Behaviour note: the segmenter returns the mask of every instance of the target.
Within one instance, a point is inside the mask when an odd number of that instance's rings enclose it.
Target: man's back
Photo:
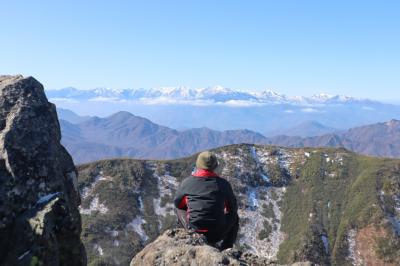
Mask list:
[[[236,199],[231,186],[228,181],[220,177],[213,172],[218,166],[218,162],[216,156],[210,152],[203,152],[198,155],[196,163],[197,171],[191,176],[184,179],[176,192],[174,200],[177,215],[180,222],[185,228],[191,228],[200,233],[204,233],[210,243],[214,243],[223,240],[221,249],[232,247],[236,239],[239,226],[238,220]]]
[[[237,207],[236,200],[229,183],[224,179],[217,176],[190,176],[183,181],[175,197],[175,207],[183,206],[183,201],[185,201],[189,218],[189,224],[193,229],[202,230],[206,229],[210,231],[221,230],[225,224],[225,212],[237,212]]]

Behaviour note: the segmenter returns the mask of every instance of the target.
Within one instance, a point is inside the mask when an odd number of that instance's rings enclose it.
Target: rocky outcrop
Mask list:
[[[60,143],[61,136],[55,106],[47,101],[43,87],[38,81],[31,77],[13,76],[0,76],[0,265],[86,265],[86,258],[84,249],[80,240],[81,222],[78,207],[80,200],[77,184],[77,174],[71,157]]]
[[[251,265],[255,266],[262,265],[277,265],[275,261],[271,261],[265,258],[262,258],[247,252],[242,253],[241,251],[234,249],[228,249],[221,252],[216,248],[206,243],[205,237],[194,232],[188,232],[183,229],[171,229],[166,231],[152,243],[148,245],[134,257],[129,266],[154,265],[175,265],[179,266],[190,265],[223,265],[240,266]],[[303,266],[313,265],[308,262],[300,262],[292,265]]]

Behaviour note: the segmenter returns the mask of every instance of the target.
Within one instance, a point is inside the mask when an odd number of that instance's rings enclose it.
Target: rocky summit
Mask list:
[[[194,232],[187,232],[183,229],[172,229],[166,231],[152,243],[147,246],[131,260],[130,266],[155,265],[174,265],[178,266],[191,265],[222,265],[243,266],[250,265],[254,266],[269,265],[277,265],[275,261],[260,257],[249,252],[244,252],[234,249],[228,249],[221,252],[216,248],[207,244],[205,237]],[[315,265],[310,262],[299,262],[291,265],[296,266],[308,266]]]
[[[55,106],[47,101],[43,87],[38,81],[31,77],[13,76],[0,76],[0,265],[86,265],[86,258],[84,248],[80,240],[81,222],[78,206],[80,202],[79,192],[77,186],[77,173],[71,157],[60,143],[61,136]]]

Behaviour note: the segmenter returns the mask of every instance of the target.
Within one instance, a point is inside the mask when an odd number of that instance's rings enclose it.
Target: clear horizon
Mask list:
[[[0,50],[1,59],[0,73],[30,75],[42,82],[47,89],[58,89],[71,86],[80,89],[90,89],[98,87],[121,88],[151,88],[185,86],[193,88],[220,85],[234,89],[271,90],[290,96],[309,96],[321,93],[346,95],[400,104],[400,19],[398,15],[400,1],[387,1],[380,3],[373,1],[337,1],[330,3],[318,1],[287,1],[283,2],[261,1],[246,3],[231,1],[204,1],[200,2],[164,1],[119,1],[118,4],[104,1],[81,1],[54,2],[49,0],[40,2],[15,1],[4,3],[0,24],[5,25]]]

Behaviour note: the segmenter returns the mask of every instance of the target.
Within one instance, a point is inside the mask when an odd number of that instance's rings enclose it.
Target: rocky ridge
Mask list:
[[[231,183],[239,204],[240,229],[236,248],[243,253],[247,252],[269,261],[284,264],[306,261],[321,265],[359,265],[372,260],[375,264],[384,263],[391,266],[400,256],[399,249],[400,245],[398,227],[400,223],[400,209],[398,204],[400,192],[400,161],[360,156],[343,149],[323,149],[309,148],[297,149],[258,145],[230,145],[213,150],[220,161],[219,173]],[[83,238],[89,259],[94,265],[101,264],[126,265],[134,256],[166,230],[177,226],[173,211],[172,198],[180,182],[192,172],[196,155],[190,157],[168,161],[158,161],[125,159],[105,160],[79,166],[80,183],[83,199],[81,211],[83,222]],[[381,233],[379,241],[370,233],[363,238],[363,232],[375,232],[371,228]]]
[[[247,266],[258,266],[277,265],[276,261],[272,261],[265,258],[259,257],[249,252],[244,252],[234,249],[228,249],[221,252],[216,248],[207,244],[205,237],[194,232],[187,232],[183,229],[172,229],[166,231],[152,243],[148,245],[132,259],[130,266],[155,265],[174,265],[178,266],[193,265],[216,265]],[[308,266],[315,265],[310,262],[299,262],[290,265],[295,266]]]
[[[13,76],[0,76],[0,265],[86,265],[86,259],[85,251],[80,239],[81,225],[81,220],[78,208],[80,198],[78,188],[77,173],[71,157],[60,143],[61,135],[55,106],[47,101],[43,87],[38,81],[31,77]]]

